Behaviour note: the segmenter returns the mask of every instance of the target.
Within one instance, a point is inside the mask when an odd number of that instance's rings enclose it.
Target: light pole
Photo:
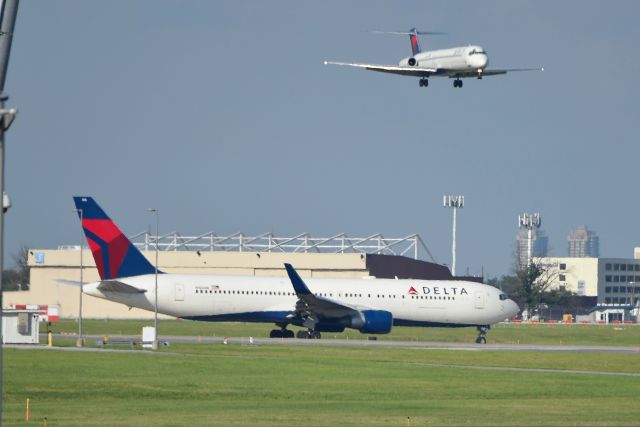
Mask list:
[[[519,227],[523,227],[527,229],[528,233],[527,238],[528,238],[527,247],[527,267],[531,264],[532,254],[532,228],[540,228],[541,224],[541,218],[540,213],[528,214],[530,213],[524,213],[518,216]]]
[[[83,222],[83,209],[74,209],[79,214],[80,220],[80,226],[81,231],[80,236],[80,281],[79,304],[79,310],[78,319],[79,329],[78,338],[76,342],[77,347],[84,347],[83,328],[83,241],[84,237]]]
[[[152,349],[157,351],[158,347],[158,253],[159,249],[158,245],[159,229],[159,210],[155,208],[151,208],[147,210],[155,214],[156,222],[156,230],[155,245],[156,249],[155,254],[155,286],[154,299],[155,297],[154,306],[154,340],[152,344]]]
[[[5,181],[4,181],[5,171],[5,132],[8,130],[16,115],[16,109],[5,109],[5,103],[8,99],[4,89],[16,19],[19,0],[5,0],[0,3],[0,116],[0,194],[4,200]],[[3,371],[4,367],[2,347],[2,331],[3,285],[0,273],[0,399],[3,397]],[[4,209],[0,209],[0,272],[3,272],[4,243]],[[0,400],[0,425],[2,427],[2,420],[4,411],[3,400]]]
[[[464,208],[464,196],[460,195],[456,196],[449,195],[445,195],[443,198],[443,206],[447,208],[452,208],[453,212],[452,251],[452,265],[451,272],[454,277],[456,274],[456,218],[457,208]]]

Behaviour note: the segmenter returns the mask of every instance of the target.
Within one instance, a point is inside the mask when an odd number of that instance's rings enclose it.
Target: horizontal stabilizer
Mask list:
[[[79,281],[66,279],[58,278],[54,280],[61,284],[78,287],[81,287],[81,282]]]
[[[110,280],[106,281],[101,281],[97,288],[100,292],[110,292],[125,293],[130,294],[143,293],[147,290],[137,288],[133,286],[127,284],[116,280]]]

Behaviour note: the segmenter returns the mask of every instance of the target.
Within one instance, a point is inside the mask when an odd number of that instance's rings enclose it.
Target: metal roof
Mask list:
[[[277,236],[272,233],[265,233],[255,236],[248,235],[240,232],[225,236],[217,235],[214,231],[195,236],[184,236],[176,231],[157,236],[158,250],[165,251],[195,251],[228,252],[277,252],[300,253],[364,253],[407,256],[418,260],[422,249],[431,261],[437,262],[422,239],[417,233],[398,238],[388,238],[379,233],[374,234],[364,237],[351,237],[344,233],[340,233],[329,237],[318,237],[312,236],[308,233],[302,233],[292,236]],[[156,235],[146,231],[130,237],[131,241],[141,250],[155,250]]]

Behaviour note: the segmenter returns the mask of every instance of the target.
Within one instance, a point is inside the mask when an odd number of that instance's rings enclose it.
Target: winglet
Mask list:
[[[306,285],[297,272],[291,264],[285,263],[284,265],[291,282],[295,291],[297,295],[307,295],[311,294],[311,292]]]

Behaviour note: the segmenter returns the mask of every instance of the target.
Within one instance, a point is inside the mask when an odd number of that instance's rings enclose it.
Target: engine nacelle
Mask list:
[[[354,316],[351,320],[351,327],[358,330],[362,333],[377,334],[385,334],[390,332],[392,327],[393,321],[392,313],[384,310],[365,310]]]
[[[407,57],[409,58],[404,58],[397,64],[401,67],[412,67],[417,66],[419,65],[418,60],[414,57]]]

